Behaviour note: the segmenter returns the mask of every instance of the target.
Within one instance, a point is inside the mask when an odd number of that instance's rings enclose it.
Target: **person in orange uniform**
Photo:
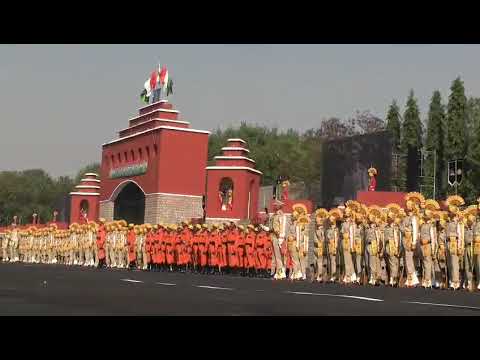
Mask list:
[[[106,240],[105,219],[100,217],[99,221],[99,225],[100,223],[97,233],[97,242],[96,240],[98,251],[98,267],[100,268],[106,266],[105,262],[106,260],[105,242]]]
[[[131,269],[134,265],[135,267],[136,257],[136,236],[134,228],[134,224],[129,224],[128,227],[127,237],[128,257],[128,269]]]
[[[266,265],[265,271],[267,277],[271,277],[273,276],[270,272],[272,267],[273,251],[273,245],[271,235],[274,230],[272,228],[268,230],[270,231],[265,231],[266,233],[265,238],[264,249]]]
[[[183,220],[182,226],[178,228],[178,232],[177,259],[177,267],[179,272],[186,272],[186,268],[188,259],[187,247],[188,241],[188,224]]]
[[[216,251],[216,239],[217,225],[212,223],[211,228],[208,229],[207,244],[207,274],[213,274],[215,268],[217,264]]]
[[[199,256],[201,272],[204,275],[207,271],[208,259],[208,240],[209,234],[208,227],[206,224],[202,224],[202,230],[200,231],[199,244]]]
[[[174,254],[174,243],[175,239],[176,225],[168,225],[166,234],[164,234],[166,250],[166,252],[165,250],[167,270],[169,271],[173,271],[174,259],[175,261]]]
[[[165,271],[166,269],[166,245],[167,229],[166,225],[160,225],[157,237],[158,251],[158,260],[157,271]]]
[[[257,276],[261,277],[265,277],[265,271],[267,267],[266,254],[266,232],[261,225],[255,229],[256,234],[255,243],[255,264]]]
[[[185,257],[185,272],[191,272],[193,268],[192,266],[193,262],[192,256],[193,248],[193,226],[192,224],[188,224],[184,231],[185,253],[184,251]]]
[[[151,232],[144,238],[145,244],[145,249],[147,265],[146,266],[147,270],[151,271],[157,266],[158,262],[158,245],[156,245],[156,241],[158,230],[158,226],[159,225],[155,224]]]
[[[192,242],[192,263],[193,271],[196,273],[200,272],[199,271],[199,245],[201,226],[200,224],[196,224],[194,228],[194,230]]]
[[[236,223],[231,222],[227,234],[228,241],[227,246],[228,272],[234,274],[236,273],[238,265],[237,253],[236,249],[236,245],[238,234],[238,229],[235,224]]]
[[[239,232],[236,238],[235,246],[237,255],[237,259],[238,271],[239,272],[241,276],[245,276],[245,263],[244,259],[245,255],[245,234],[246,230],[244,226],[243,225],[239,225],[238,227],[240,231]]]
[[[220,233],[221,243],[219,251],[220,251],[219,257],[219,261],[221,268],[221,272],[223,275],[224,269],[228,269],[228,255],[227,251],[228,245],[228,229],[226,225],[225,223],[225,225],[221,225],[221,229]]]
[[[255,229],[254,225],[250,224],[246,227],[245,238],[245,248],[244,265],[246,272],[249,277],[253,277],[255,274],[255,237],[256,239]]]

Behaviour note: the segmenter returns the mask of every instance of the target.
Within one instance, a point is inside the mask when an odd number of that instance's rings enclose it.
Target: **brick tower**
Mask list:
[[[166,100],[161,100],[138,109],[140,114],[130,119],[128,127],[120,131],[118,138],[102,145],[100,215],[108,220],[123,218],[129,222],[139,223],[148,222],[154,224],[161,222],[176,222],[193,218],[199,218],[203,216],[202,199],[205,191],[206,167],[208,152],[208,131],[191,129],[189,122],[179,120],[179,112]]]
[[[81,180],[80,184],[75,187],[75,191],[70,193],[70,199],[71,203],[70,210],[70,222],[84,223],[86,220],[93,221],[97,221],[99,212],[100,185],[100,181],[98,178],[98,174],[92,173],[86,173]]]
[[[256,217],[257,213],[259,191],[262,173],[255,169],[255,161],[248,157],[249,150],[246,147],[246,142],[241,139],[227,139],[228,145],[222,148],[223,154],[215,157],[216,165],[207,167],[207,183],[206,206],[206,214],[208,222],[232,221],[236,222],[248,219],[252,220]]]

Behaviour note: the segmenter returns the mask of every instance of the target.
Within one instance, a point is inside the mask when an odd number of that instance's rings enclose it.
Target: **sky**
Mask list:
[[[390,103],[396,99],[403,113],[409,90],[413,89],[419,104],[422,119],[426,118],[433,90],[441,91],[443,102],[447,102],[451,83],[458,75],[464,80],[467,96],[480,96],[480,45],[363,45],[359,44],[327,45],[210,44],[154,45],[38,45],[0,45],[0,170],[19,170],[42,167],[53,176],[73,175],[83,166],[101,159],[101,144],[118,137],[118,131],[128,126],[128,119],[137,115],[142,104],[139,95],[150,73],[159,64],[166,64],[174,83],[174,94],[168,98],[181,113],[181,119],[190,122],[192,128],[206,130],[224,128],[241,122],[302,131],[319,126],[321,120],[333,116],[347,118],[359,111],[367,110],[384,119]]]

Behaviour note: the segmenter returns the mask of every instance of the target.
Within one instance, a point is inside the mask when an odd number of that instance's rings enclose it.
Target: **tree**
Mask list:
[[[466,181],[467,181],[465,186],[468,190],[466,194],[465,199],[468,203],[475,203],[479,195],[480,183],[480,122],[478,122],[472,135],[471,138],[472,139],[469,145],[466,158],[468,166],[466,174]]]
[[[80,183],[81,179],[83,179],[85,174],[88,173],[94,173],[99,174],[100,170],[100,165],[98,162],[94,162],[87,165],[81,168],[77,173],[74,180],[74,184],[77,185]]]
[[[386,125],[384,120],[374,116],[369,110],[361,112],[356,110],[356,114],[353,120],[355,125],[359,128],[359,132],[357,129],[357,134],[368,134],[377,132],[385,130]]]
[[[333,139],[350,136],[357,135],[354,118],[347,121],[343,121],[335,116],[330,118],[322,121],[320,126],[316,133],[316,136],[322,138],[330,140]]]
[[[387,123],[386,126],[386,130],[391,134],[392,138],[392,177],[390,186],[392,191],[395,191],[402,188],[405,181],[404,172],[400,172],[404,167],[401,162],[403,159],[401,155],[400,147],[401,135],[401,121],[400,110],[395,100],[393,100],[388,110],[386,118]]]
[[[424,164],[425,176],[423,180],[425,196],[429,197],[433,197],[433,184],[432,180],[435,174],[435,179],[436,199],[442,196],[445,183],[444,143],[445,135],[445,112],[444,107],[441,102],[441,95],[439,91],[435,91],[432,97],[429,110],[427,124],[427,133],[425,143],[425,148],[428,152]],[[434,175],[434,161],[436,170]]]
[[[418,153],[422,146],[422,126],[417,101],[414,97],[414,92],[411,90],[408,98],[404,115],[404,120],[402,125],[401,150],[406,157],[405,161],[402,162],[402,170],[406,175],[403,185],[407,191],[416,191],[418,187]]]
[[[391,133],[393,140],[393,148],[395,152],[398,152],[400,148],[401,131],[400,112],[399,107],[394,99],[389,108],[386,119],[387,120],[386,129]]]
[[[466,125],[468,138],[469,142],[472,141],[477,128],[480,122],[480,98],[470,97],[467,102],[466,115]]]
[[[463,83],[458,76],[452,83],[447,110],[446,121],[446,127],[447,133],[445,147],[445,159],[447,162],[459,159],[464,159],[466,154],[467,147],[466,130],[466,106],[467,102]],[[466,188],[465,181],[462,181],[462,183],[458,189],[459,194],[465,195]],[[449,186],[448,193],[450,194],[455,193],[456,189]]]

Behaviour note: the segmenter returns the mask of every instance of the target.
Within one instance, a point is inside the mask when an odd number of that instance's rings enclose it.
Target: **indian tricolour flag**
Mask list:
[[[142,100],[146,103],[148,103],[151,95],[152,91],[156,89],[156,88],[159,83],[160,79],[158,71],[154,70],[151,74],[150,78],[145,82],[143,91],[141,92],[140,96]]]

